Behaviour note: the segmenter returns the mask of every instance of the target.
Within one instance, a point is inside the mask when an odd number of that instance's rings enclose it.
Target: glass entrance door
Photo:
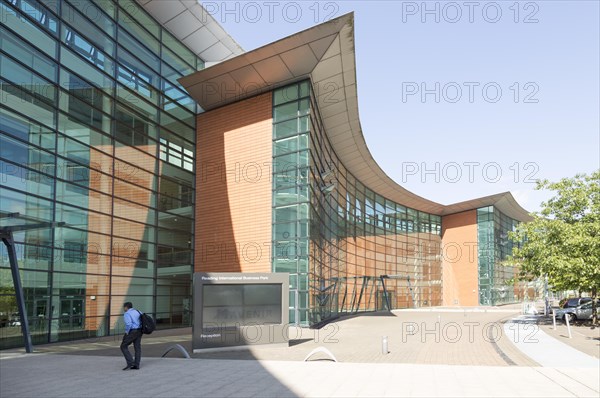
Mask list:
[[[81,298],[62,298],[60,304],[60,329],[79,329],[83,328],[84,318],[84,300]]]
[[[48,298],[38,298],[34,300],[33,310],[34,311],[31,318],[32,330],[38,332],[45,331],[47,327],[48,313]]]

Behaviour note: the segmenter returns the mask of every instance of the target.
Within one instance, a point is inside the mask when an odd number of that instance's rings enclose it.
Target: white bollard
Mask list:
[[[553,325],[553,330],[556,330],[556,316],[555,309],[552,309]]]
[[[389,353],[388,348],[388,338],[387,336],[383,336],[382,339],[382,354],[386,355]]]
[[[569,322],[570,317],[569,314],[565,314],[565,318],[568,331],[568,337],[571,338],[572,338],[571,330],[570,325],[570,320]]]

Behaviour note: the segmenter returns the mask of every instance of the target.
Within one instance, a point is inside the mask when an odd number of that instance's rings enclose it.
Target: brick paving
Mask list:
[[[303,360],[308,353],[318,347],[324,347],[333,353],[339,362],[370,363],[404,363],[495,366],[523,365],[530,366],[537,364],[516,349],[502,329],[502,322],[518,314],[517,310],[504,310],[500,312],[484,312],[467,310],[449,312],[437,311],[395,311],[391,313],[374,313],[342,319],[321,329],[290,328],[290,347],[254,346],[250,350],[203,353],[192,354],[195,358],[297,361]],[[109,356],[121,356],[118,347],[121,335],[66,343],[35,346],[36,352]],[[144,336],[143,351],[145,357],[160,357],[171,344],[180,344],[191,353],[191,328],[159,331],[150,336]],[[388,354],[382,354],[382,336],[388,336]],[[168,355],[173,358],[181,355],[174,351]],[[0,354],[4,355],[20,350],[7,350]],[[319,358],[326,358],[320,354]]]
[[[319,331],[319,335],[308,336],[311,340],[293,347],[299,352],[288,353],[294,356],[304,354],[319,345],[328,348],[340,362],[407,363],[460,365],[505,366],[511,365],[500,347],[510,346],[503,341],[509,338],[502,333],[501,322],[506,318],[510,318],[511,313],[471,313],[396,311],[392,316],[375,314],[346,319],[329,325],[327,329]],[[528,366],[534,364],[515,350],[511,350],[510,355],[512,362]],[[255,350],[255,355],[262,359],[281,359],[274,350]],[[388,355],[382,354],[382,336],[388,336]],[[501,333],[490,337],[488,333]],[[319,337],[319,342],[314,337]]]

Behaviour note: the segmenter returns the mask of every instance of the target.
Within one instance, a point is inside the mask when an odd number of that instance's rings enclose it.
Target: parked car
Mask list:
[[[9,325],[10,321],[9,315],[2,312],[0,312],[0,327],[4,327]]]
[[[562,308],[574,308],[586,303],[592,301],[592,298],[586,297],[580,297],[576,298],[571,298],[565,301],[561,307]]]
[[[21,326],[20,317],[18,313],[12,313],[10,317],[9,326]]]
[[[565,321],[568,316],[569,322],[573,322],[579,320],[588,320],[592,319],[593,311],[591,298],[590,300],[586,300],[586,302],[576,307],[568,307],[560,309],[555,312],[556,318]]]

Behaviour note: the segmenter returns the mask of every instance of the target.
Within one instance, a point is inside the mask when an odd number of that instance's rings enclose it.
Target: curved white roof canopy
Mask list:
[[[529,220],[529,215],[514,199],[509,192],[471,200],[447,206],[428,200],[407,190],[392,180],[380,167],[373,158],[366,144],[360,124],[357,95],[353,12],[329,21],[179,79],[181,83],[204,110],[207,111],[310,77],[325,130],[338,157],[350,173],[373,191],[400,204],[422,211],[438,215],[451,214],[476,208],[493,205],[510,217],[519,220]]]
[[[206,9],[201,6],[197,0],[136,0],[146,11],[181,42],[185,45],[204,61],[206,66],[231,58],[243,53],[243,49],[219,24]]]

